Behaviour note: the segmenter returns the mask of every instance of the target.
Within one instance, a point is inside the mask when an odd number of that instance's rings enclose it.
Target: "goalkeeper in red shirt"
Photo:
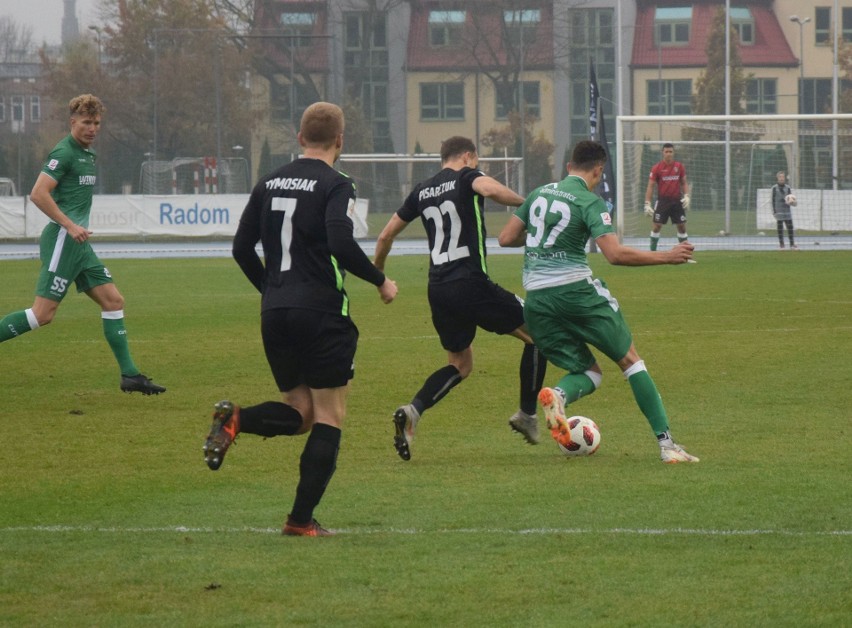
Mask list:
[[[688,240],[686,225],[686,212],[690,204],[689,187],[685,168],[682,163],[674,160],[674,144],[665,142],[662,149],[663,159],[652,167],[645,195],[644,213],[652,218],[653,222],[650,238],[650,249],[656,252],[662,226],[670,220],[676,227],[678,234],[678,243]],[[655,185],[657,189],[657,201],[655,206],[650,205]]]

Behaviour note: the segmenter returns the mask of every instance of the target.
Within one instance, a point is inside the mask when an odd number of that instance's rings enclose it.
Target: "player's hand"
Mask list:
[[[649,216],[653,216],[654,214],[654,210],[650,202],[646,201],[644,204],[644,211],[645,215]]]
[[[77,224],[73,224],[66,228],[68,235],[74,240],[79,243],[85,242],[93,232]]]
[[[685,241],[679,243],[667,252],[669,264],[683,264],[691,261],[693,257],[694,246],[689,241]]]
[[[681,199],[681,203],[684,210],[690,209],[689,208],[691,201],[689,194],[685,194]]]
[[[385,304],[391,303],[397,295],[398,290],[396,282],[387,278],[386,278],[382,285],[377,287],[381,298]]]

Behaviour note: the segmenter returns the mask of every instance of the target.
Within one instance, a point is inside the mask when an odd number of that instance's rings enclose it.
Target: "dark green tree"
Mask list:
[[[261,149],[257,173],[255,173],[255,178],[259,178],[272,171],[274,166],[272,162],[271,151],[268,139],[264,139]]]

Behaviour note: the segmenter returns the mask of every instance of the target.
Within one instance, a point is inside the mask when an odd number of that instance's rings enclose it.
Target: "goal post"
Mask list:
[[[641,248],[648,245],[652,221],[642,211],[651,167],[662,158],[662,144],[670,142],[675,146],[675,160],[683,163],[690,186],[691,205],[686,214],[688,236],[700,249],[777,248],[776,222],[772,213],[770,192],[778,171],[784,171],[799,203],[793,210],[793,221],[799,240],[828,248],[852,248],[852,114],[729,116],[619,116],[616,120],[616,186],[618,205],[616,223],[620,239]],[[661,249],[676,243],[675,230],[670,224],[662,229]]]

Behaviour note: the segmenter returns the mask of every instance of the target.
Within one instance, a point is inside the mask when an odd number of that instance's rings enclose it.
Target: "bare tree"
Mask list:
[[[210,0],[102,0],[101,13],[104,25],[99,29],[97,47],[94,40],[83,38],[66,48],[60,58],[53,58],[46,52],[42,54],[48,95],[53,102],[67,102],[70,97],[83,91],[95,92],[105,101],[108,111],[104,135],[99,143],[102,155],[112,163],[108,174],[127,168],[120,176],[120,184],[138,180],[138,167],[146,153],[159,159],[170,159],[179,156],[219,155],[223,148],[246,143],[254,121],[248,87],[245,80],[248,65],[222,18],[217,15]],[[116,154],[112,158],[103,152],[108,149]]]
[[[0,17],[0,61],[8,63],[19,61],[26,57],[27,53],[32,53],[35,48],[33,41],[32,31],[32,27],[18,24],[12,17],[6,16]]]

